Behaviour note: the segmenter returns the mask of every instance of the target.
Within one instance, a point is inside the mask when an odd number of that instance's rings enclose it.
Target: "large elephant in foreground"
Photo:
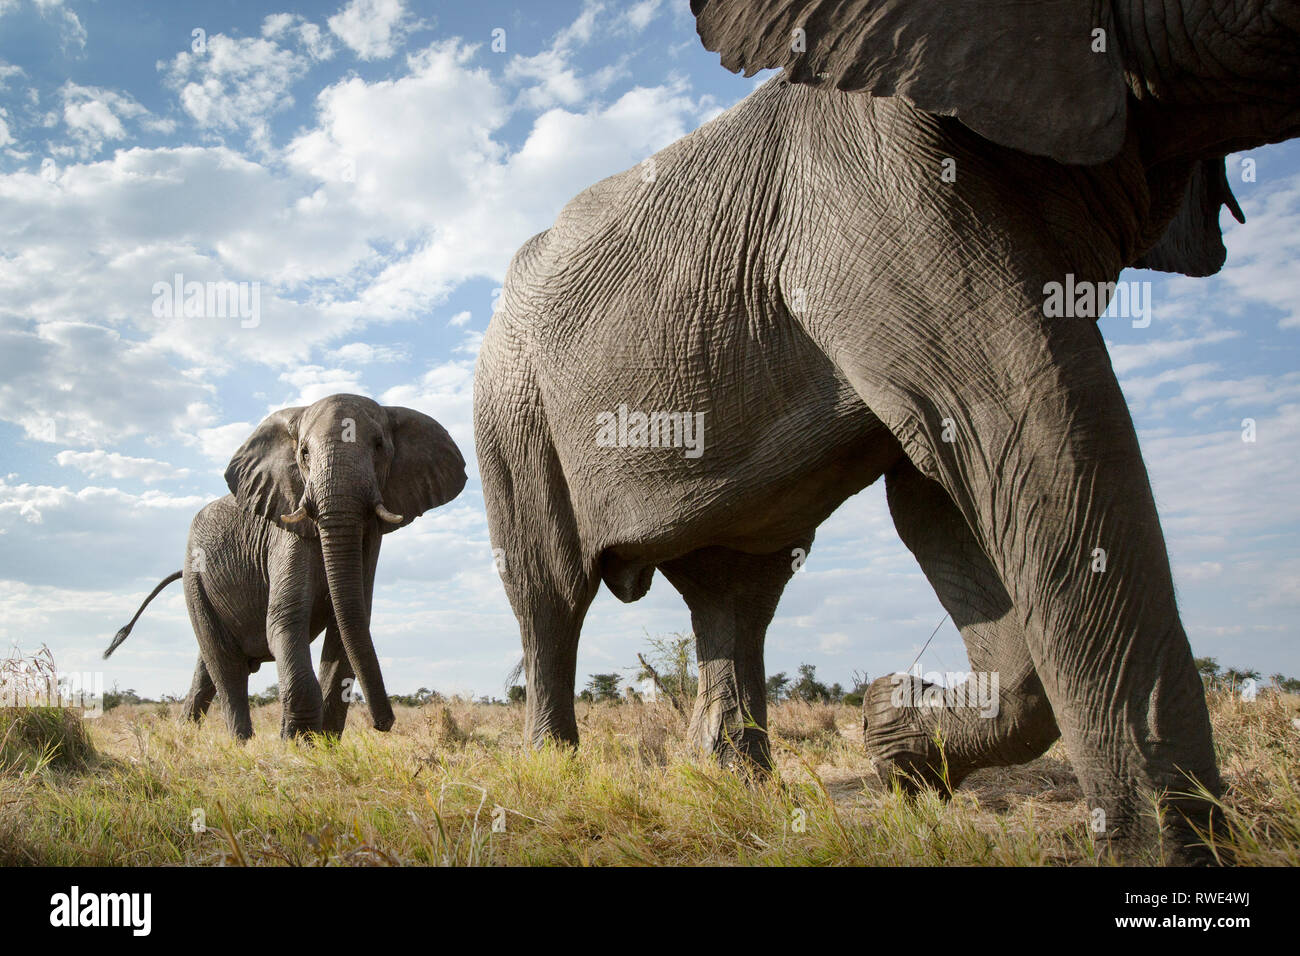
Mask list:
[[[1193,829],[1209,822],[1209,803],[1177,795],[1220,786],[1204,695],[1179,617],[1164,540],[1132,422],[1091,308],[1061,318],[1047,289],[1110,291],[1121,269],[1134,265],[1205,276],[1223,264],[1219,206],[1236,209],[1224,175],[1225,154],[1300,134],[1300,6],[1289,3],[873,0],[693,0],[700,35],[730,69],[786,68],[784,74],[641,166],[588,188],[516,254],[480,354],[474,395],[477,443],[491,533],[525,646],[530,738],[577,741],[572,692],[580,624],[601,580],[624,602],[644,596],[656,568],[680,591],[691,611],[702,674],[691,730],[700,745],[767,761],[762,641],[799,550],[840,502],[884,475],[894,524],[962,633],[974,671],[999,673],[999,712],[915,706],[889,678],[872,685],[866,702],[867,743],[879,766],[932,776],[942,761],[952,784],[977,767],[1029,760],[1062,736],[1101,835],[1125,856],[1153,843],[1152,793],[1168,792],[1166,849],[1196,857]]]

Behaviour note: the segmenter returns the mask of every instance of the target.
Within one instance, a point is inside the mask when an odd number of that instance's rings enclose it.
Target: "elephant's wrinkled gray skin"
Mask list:
[[[580,624],[601,580],[624,601],[643,596],[657,567],[683,595],[691,610],[703,676],[691,729],[701,746],[766,759],[762,642],[778,598],[812,532],[844,499],[884,475],[894,523],[962,632],[974,670],[1000,674],[999,716],[894,707],[888,679],[873,686],[866,705],[868,745],[880,766],[933,774],[939,757],[930,737],[941,724],[953,782],[976,767],[1029,760],[1061,736],[1110,846],[1129,857],[1156,842],[1149,793],[1220,787],[1205,702],[1175,601],[1166,548],[1131,420],[1094,320],[1045,317],[1046,283],[1112,281],[1130,264],[1205,275],[1222,266],[1219,205],[1230,204],[1223,155],[1300,134],[1300,5],[1262,2],[941,2],[937,0],[693,0],[703,41],[731,68],[787,67],[787,73],[641,166],[587,189],[517,253],[481,351],[475,385],[476,435],[491,533],[525,646],[530,739],[576,741],[574,671]],[[597,414],[627,410],[704,413],[704,453],[597,442]],[[1173,800],[1165,848],[1177,860],[1208,816],[1204,802]],[[805,52],[791,51],[794,27],[805,28]],[[1108,555],[1104,572],[1093,571],[1097,547]]]
[[[197,721],[217,695],[232,733],[243,740],[252,734],[247,694],[248,675],[266,661],[276,660],[283,713],[281,732],[286,738],[312,732],[343,733],[349,697],[342,684],[356,675],[376,729],[389,730],[394,719],[369,630],[374,579],[382,536],[459,495],[466,481],[463,457],[444,428],[428,416],[407,408],[382,406],[362,396],[338,394],[308,406],[283,409],[269,416],[234,455],[224,475],[232,493],[204,507],[192,521],[183,576],[188,612],[200,646],[200,656],[183,713]],[[311,672],[310,642],[324,630],[320,682]],[[105,657],[122,643],[143,607],[116,636]]]

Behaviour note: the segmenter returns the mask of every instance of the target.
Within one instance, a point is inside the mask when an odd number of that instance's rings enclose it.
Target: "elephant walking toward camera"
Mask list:
[[[183,576],[187,609],[201,650],[184,715],[197,721],[218,697],[232,733],[243,740],[252,734],[247,692],[248,675],[266,661],[276,660],[283,713],[281,732],[285,738],[311,732],[343,733],[353,679],[359,685],[377,730],[389,730],[394,719],[370,632],[374,581],[382,536],[414,521],[419,515],[458,496],[466,481],[463,457],[445,429],[430,417],[408,408],[382,406],[362,396],[340,394],[271,414],[234,455],[224,475],[232,493],[204,507],[191,522],[185,569],[162,581],[104,653],[107,658],[128,635],[150,600],[169,583]],[[310,642],[324,631],[319,682],[311,671]]]
[[[625,602],[644,596],[658,568],[687,601],[697,637],[702,681],[691,732],[702,747],[767,763],[762,642],[782,591],[820,523],[845,499],[883,476],[894,524],[961,631],[974,669],[1000,674],[997,716],[909,705],[887,678],[872,685],[865,705],[868,747],[883,771],[957,782],[974,767],[1029,760],[1062,736],[1103,837],[1125,855],[1155,843],[1150,796],[1167,792],[1173,857],[1196,845],[1193,829],[1209,823],[1208,803],[1176,796],[1198,786],[1220,788],[1204,695],[1178,613],[1165,545],[1133,425],[1095,321],[1122,268],[1135,265],[1204,276],[1223,265],[1219,207],[1237,208],[1225,181],[1224,154],[1300,134],[1300,7],[1210,0],[1153,3],[894,0],[692,0],[702,39],[732,69],[785,68],[785,74],[653,158],[653,177],[634,169],[588,188],[516,254],[481,350],[475,384],[475,432],[490,526],[526,654],[530,738],[577,741],[572,695],[579,628],[601,581]],[[1044,295],[1052,287],[1091,290],[1094,306],[1058,318]],[[686,417],[704,427],[686,448]]]

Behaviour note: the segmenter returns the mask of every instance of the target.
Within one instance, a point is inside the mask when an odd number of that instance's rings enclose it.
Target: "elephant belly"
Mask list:
[[[722,335],[711,350],[691,354],[688,341],[696,334],[687,324],[610,349],[595,369],[588,364],[577,376],[558,363],[548,369],[544,400],[553,436],[583,531],[584,548],[631,569],[650,566],[704,546],[722,546],[752,553],[770,553],[808,535],[846,499],[877,479],[902,454],[896,441],[825,358],[797,329],[776,319],[757,336],[748,321],[735,321],[731,335]]]
[[[602,550],[631,565],[649,566],[706,546],[720,546],[760,555],[788,547],[818,527],[842,502],[879,478],[902,454],[889,432],[862,407],[853,422],[825,418],[816,429],[774,440],[785,453],[773,459],[767,443],[756,441],[753,456],[740,456],[669,483],[644,483],[634,469],[615,477],[601,529]]]

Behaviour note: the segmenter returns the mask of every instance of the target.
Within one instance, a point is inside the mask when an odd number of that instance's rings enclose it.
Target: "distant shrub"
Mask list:
[[[115,682],[112,689],[105,692],[103,696],[103,710],[107,712],[123,704],[130,704],[153,703],[150,699],[141,697],[134,689],[120,690]]]
[[[842,694],[842,690],[837,683],[832,689],[816,679],[815,670],[815,665],[805,663],[798,666],[799,678],[788,691],[788,699],[810,703],[827,703],[838,700]]]
[[[11,772],[31,772],[47,766],[69,769],[82,769],[95,753],[79,710],[58,706],[56,693],[50,704],[52,690],[59,685],[52,654],[46,645],[40,651],[26,657],[16,647],[0,661],[0,774]]]
[[[430,703],[441,703],[444,699],[443,695],[422,686],[413,694],[389,694],[390,703],[413,707],[420,707]]]
[[[695,637],[693,633],[677,633],[664,636],[646,635],[647,652],[637,656],[642,666],[634,679],[644,685],[648,681],[656,688],[656,692],[666,695],[677,710],[688,710],[698,691],[698,667],[695,655]]]
[[[618,673],[590,675],[590,679],[586,689],[579,695],[579,699],[588,702],[619,702],[622,698],[620,687],[622,676]]]
[[[53,707],[0,708],[0,772],[32,772],[45,766],[71,770],[85,769],[95,752],[80,714],[73,709]]]
[[[260,693],[254,693],[249,695],[249,702],[250,706],[255,707],[263,706],[279,702],[279,690],[278,683],[273,683]]]

